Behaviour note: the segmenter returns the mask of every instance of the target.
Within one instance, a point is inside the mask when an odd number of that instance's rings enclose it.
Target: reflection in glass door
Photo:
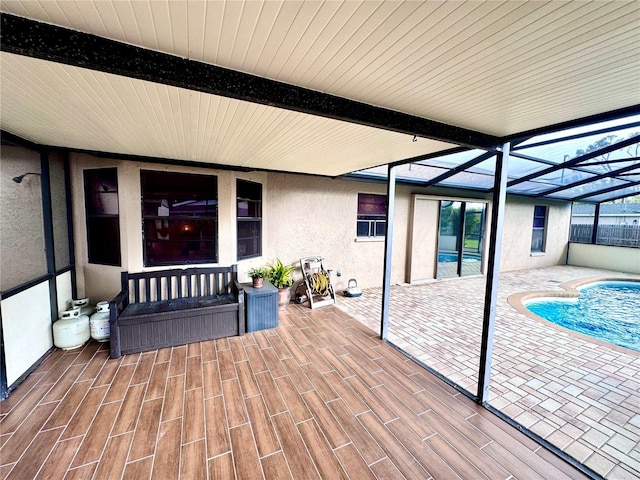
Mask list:
[[[441,201],[438,238],[437,278],[446,278],[458,276],[477,274],[481,273],[486,205],[482,203],[477,203],[453,201]]]
[[[454,277],[459,275],[459,254],[461,246],[461,218],[462,202],[446,201],[440,201],[440,213],[438,239],[437,278],[445,278]]]
[[[482,253],[484,245],[485,207],[485,203],[465,203],[463,247],[462,252],[462,263],[460,271],[460,276],[479,274],[481,273],[482,259]]]

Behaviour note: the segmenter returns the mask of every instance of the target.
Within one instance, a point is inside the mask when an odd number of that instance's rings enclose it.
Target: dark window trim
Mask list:
[[[219,255],[219,228],[218,217],[219,213],[218,196],[218,175],[209,175],[205,174],[176,171],[146,170],[140,170],[142,234],[143,262],[145,267],[189,265],[218,263]],[[171,216],[145,215],[144,207],[145,197],[144,179],[145,174],[154,175],[170,175],[181,176],[204,177],[215,182],[215,215],[202,216],[184,215]],[[159,220],[174,221],[187,220],[191,222],[203,222],[207,221],[215,223],[215,235],[211,238],[204,241],[208,242],[212,242],[214,249],[213,258],[203,259],[155,260],[150,260],[147,249],[146,228],[146,222],[150,220]],[[177,193],[183,195],[184,191],[176,190],[171,193]],[[157,192],[148,192],[147,197],[157,194]],[[212,198],[205,198],[206,202]],[[196,193],[200,193],[199,189]]]
[[[85,202],[85,215],[87,242],[87,255],[88,263],[92,264],[114,266],[121,266],[122,260],[120,233],[119,196],[118,179],[118,172],[117,167],[106,167],[100,168],[83,169],[83,173]],[[104,172],[115,173],[115,190],[111,190],[107,191],[108,186],[103,184],[104,193],[115,193],[117,213],[113,214],[101,213],[92,213],[89,180],[91,175],[97,175],[100,171]],[[117,239],[117,244],[113,246],[114,250],[113,255],[113,261],[107,261],[103,259],[92,258],[92,236],[95,232],[92,233],[92,225],[93,221],[98,219],[114,219],[116,231],[115,236]]]
[[[358,192],[357,214],[356,235],[357,239],[364,239],[368,238],[373,239],[380,239],[385,238],[386,230],[386,212],[383,214],[366,214],[360,213],[361,196],[365,196],[378,197],[384,200],[385,210],[386,208],[386,195],[384,194]],[[367,222],[367,235],[360,235],[358,227],[360,223]],[[382,232],[378,229],[382,228]]]
[[[263,186],[261,183],[243,179],[237,177],[236,182],[236,256],[237,260],[245,260],[262,256],[262,241],[263,237],[262,226],[263,212],[262,208],[263,198]],[[252,221],[258,224],[258,252],[247,255],[239,255],[239,249],[240,239],[239,235],[240,229],[240,222],[248,222]],[[259,216],[251,217],[240,216],[239,207],[240,200],[257,202]],[[259,199],[244,197],[239,196],[239,187],[241,182],[248,184],[253,184],[259,191]],[[248,237],[242,237],[245,239]]]
[[[530,254],[538,254],[545,253],[546,249],[546,238],[548,223],[548,216],[549,210],[548,206],[542,205],[535,205],[534,210],[532,226],[532,244],[530,250]],[[533,244],[533,236],[535,232],[542,232],[542,239],[540,249],[534,249]],[[544,217],[536,216],[536,208],[544,208]],[[542,227],[535,227],[536,219],[541,219],[539,218],[543,218],[544,222]]]

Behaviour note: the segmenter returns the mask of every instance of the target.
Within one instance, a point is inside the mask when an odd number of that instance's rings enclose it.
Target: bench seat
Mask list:
[[[225,305],[237,303],[233,295],[218,295],[202,297],[182,298],[168,300],[129,304],[120,315],[120,321],[125,322],[134,321],[138,318],[143,318],[148,315],[152,316],[157,314],[194,309],[213,306]]]
[[[164,270],[136,273],[122,272],[122,290],[110,303],[110,341],[111,359],[123,355],[225,337],[243,335],[245,331],[245,315],[244,292],[237,282],[237,265],[229,267],[196,268]]]

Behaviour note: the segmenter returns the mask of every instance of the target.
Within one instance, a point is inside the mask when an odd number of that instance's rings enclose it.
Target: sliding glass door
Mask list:
[[[440,212],[438,238],[437,278],[445,278],[478,274],[482,273],[482,255],[484,244],[484,233],[486,210],[486,204],[469,202],[453,201],[440,201]]]
[[[459,253],[462,245],[461,238],[461,215],[463,202],[445,201],[440,201],[440,213],[438,239],[437,266],[437,278],[445,278],[454,277],[459,275]]]
[[[485,218],[486,204],[482,203],[465,203],[464,224],[464,230],[462,250],[462,254],[461,275],[474,275],[482,273],[482,254],[484,246],[484,238]]]

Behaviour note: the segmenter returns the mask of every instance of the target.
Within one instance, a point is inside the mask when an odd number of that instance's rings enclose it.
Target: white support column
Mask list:
[[[383,284],[381,318],[381,325],[380,338],[386,340],[388,333],[388,326],[390,302],[391,271],[392,265],[394,208],[395,204],[396,167],[389,165],[388,169],[387,190],[387,206],[386,223],[385,246]]]

